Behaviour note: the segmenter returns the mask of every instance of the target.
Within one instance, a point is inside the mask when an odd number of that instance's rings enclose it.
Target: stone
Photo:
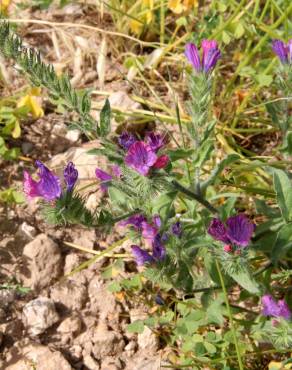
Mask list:
[[[144,326],[144,328],[143,332],[138,334],[138,339],[137,337],[139,349],[146,350],[153,353],[157,352],[157,351],[159,347],[159,342],[158,338],[148,327]]]
[[[16,237],[18,237],[23,240],[27,242],[29,242],[33,240],[36,235],[37,232],[35,228],[27,223],[25,222],[23,222],[19,227],[16,233]]]
[[[67,140],[73,143],[77,142],[81,136],[81,132],[80,131],[75,129],[71,130],[68,130],[68,127],[67,130],[65,137]]]
[[[66,255],[65,259],[64,270],[64,275],[67,275],[80,265],[82,261],[82,257],[77,253],[71,253],[67,255]]]
[[[0,307],[3,308],[4,308],[10,305],[15,299],[16,295],[15,296],[15,291],[10,289],[3,289],[1,290],[0,291]]]
[[[73,337],[74,336],[79,334],[81,330],[82,323],[79,317],[75,316],[71,316],[73,317],[69,317],[62,321],[62,323],[58,326],[57,331],[58,332],[65,335],[69,335]]]
[[[87,292],[86,288],[83,284],[79,284],[79,283],[71,280],[67,280],[63,282],[58,284],[57,284],[51,288],[50,292],[50,296],[56,304],[57,303],[62,304],[66,310],[75,311],[73,310],[80,311],[83,307],[87,298]]]
[[[89,370],[99,370],[100,368],[100,367],[97,361],[93,359],[93,357],[89,355],[85,355],[83,359],[83,365]]]
[[[0,330],[0,347],[2,345],[3,339],[4,336],[2,332]]]
[[[90,282],[88,286],[88,293],[90,301],[90,310],[94,313],[99,313],[100,318],[101,322],[108,318],[112,321],[119,321],[119,315],[121,312],[121,308],[117,303],[113,294],[108,291],[106,285],[102,282],[98,276],[94,276]]]
[[[96,359],[101,359],[107,356],[114,356],[123,351],[124,347],[125,347],[125,343],[121,334],[107,329],[106,325],[100,324],[94,334],[92,341],[94,344],[92,351],[93,354]]]
[[[22,358],[18,361],[12,365],[5,367],[6,370],[28,370],[31,368],[31,364],[33,364],[33,368],[40,370],[72,370],[72,368],[68,362],[60,352],[50,350],[48,347],[33,343],[22,348]]]
[[[34,149],[34,145],[32,143],[28,142],[24,142],[21,144],[21,148],[23,155],[27,155],[28,154]]]
[[[106,357],[102,359],[102,361],[101,365],[100,370],[118,370],[122,369],[122,364],[119,358],[107,357]]]
[[[24,326],[28,329],[28,333],[32,336],[36,336],[43,333],[50,327],[54,324],[59,321],[59,316],[56,311],[54,302],[50,299],[45,297],[40,297],[29,302],[24,306],[23,311],[22,319]]]
[[[48,286],[57,278],[62,274],[62,258],[60,250],[58,246],[54,241],[44,234],[40,234],[32,241],[25,245],[23,252],[23,268],[22,272],[23,274],[22,278],[24,285],[29,286],[30,288],[39,290]]]

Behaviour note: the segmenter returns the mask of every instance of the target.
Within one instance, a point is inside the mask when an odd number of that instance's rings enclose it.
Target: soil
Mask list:
[[[126,332],[126,325],[131,322],[131,317],[145,317],[145,307],[139,306],[107,291],[108,280],[102,278],[102,272],[113,260],[104,256],[84,270],[65,277],[82,263],[93,257],[92,253],[85,253],[67,246],[63,242],[71,242],[95,251],[103,249],[122,237],[117,231],[107,237],[95,231],[77,227],[56,228],[46,225],[39,214],[39,206],[33,201],[19,205],[0,205],[0,264],[0,369],[15,370],[36,368],[45,370],[74,369],[104,370],[133,369],[159,369],[161,362],[160,344],[154,333],[148,330],[138,336]],[[67,137],[63,122],[71,120],[70,115],[55,113],[55,107],[44,97],[41,104],[45,111],[44,118],[22,122],[22,134],[20,139],[11,143],[22,148],[22,155],[17,162],[0,161],[0,188],[15,187],[21,190],[24,167],[32,172],[34,159],[39,159],[52,165],[73,156],[86,145],[83,136]],[[89,85],[98,88],[99,82],[96,71],[96,59],[101,37],[85,32],[80,37],[80,29],[71,29],[64,31],[63,38],[58,34],[58,41],[45,24],[29,24],[21,29],[22,36],[28,44],[38,47],[47,60],[61,70],[69,68],[69,73],[74,76],[74,85],[79,88]],[[108,27],[109,19],[100,20],[92,8],[70,5],[62,9],[54,8],[48,13],[30,9],[23,12],[22,17],[58,22],[76,22]],[[110,94],[130,90],[121,73],[123,67],[109,54],[110,62],[107,67],[104,79],[104,89]],[[7,96],[26,85],[26,81],[7,62],[6,66],[11,85],[2,88],[2,95]],[[126,259],[123,277],[131,276],[136,268]],[[76,61],[77,56],[71,53],[78,43],[83,45],[81,60]],[[92,193],[94,206],[101,200],[102,195],[96,188]],[[129,245],[125,243],[119,247],[119,252],[128,252]],[[25,292],[18,288],[17,284],[30,289]],[[98,159],[92,159],[93,166],[97,166]],[[3,289],[5,284],[10,285],[10,289]]]

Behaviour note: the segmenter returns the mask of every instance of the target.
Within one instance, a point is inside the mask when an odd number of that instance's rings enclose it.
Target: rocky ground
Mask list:
[[[73,369],[104,370],[133,369],[154,370],[160,368],[161,358],[159,339],[147,327],[141,335],[131,334],[126,331],[126,325],[140,318],[144,318],[148,310],[142,305],[137,305],[121,296],[110,293],[107,289],[109,281],[103,278],[102,272],[112,262],[112,258],[104,257],[98,259],[87,268],[68,275],[85,261],[93,257],[92,253],[85,253],[69,247],[63,242],[70,242],[93,251],[101,251],[122,237],[118,232],[108,235],[101,235],[95,230],[84,229],[79,227],[57,228],[50,227],[42,220],[37,203],[29,202],[19,206],[0,206],[0,370],[62,370]],[[97,146],[98,142],[86,143],[78,133],[69,131],[63,123],[68,117],[55,113],[47,101],[43,99],[42,104],[45,110],[45,116],[38,120],[27,123],[22,126],[22,135],[18,143],[24,156],[17,162],[0,161],[0,184],[3,189],[12,185],[21,189],[23,168],[33,171],[32,163],[36,158],[46,162],[48,166],[60,174],[65,164],[71,159],[79,169],[79,186],[94,183],[87,191],[87,208],[94,209],[99,205],[103,196],[94,177],[94,170],[97,166],[107,169],[100,158],[86,155],[88,149]],[[127,85],[119,79],[109,77],[110,102],[122,109],[137,108],[137,103],[133,102],[127,93]],[[125,277],[131,276],[136,268],[130,258],[126,258],[123,270],[119,272]],[[129,252],[129,242],[125,242],[116,250],[120,253]],[[24,293],[16,286],[16,282],[30,291]],[[8,67],[11,79],[18,75]],[[24,80],[16,79],[17,83],[20,87]],[[123,91],[119,90],[123,83]]]

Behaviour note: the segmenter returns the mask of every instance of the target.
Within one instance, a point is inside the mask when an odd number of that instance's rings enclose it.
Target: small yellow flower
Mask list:
[[[9,6],[11,1],[9,0],[0,0],[0,12],[4,13],[6,16],[8,12],[8,8]]]
[[[189,11],[198,6],[198,0],[169,0],[168,6],[171,11],[176,14],[181,14],[181,13]]]
[[[39,118],[44,116],[44,112],[42,108],[39,104],[36,98],[38,95],[39,97],[41,92],[40,88],[32,87],[26,96],[23,97],[18,101],[17,106],[18,108],[23,107],[27,107],[34,118]]]

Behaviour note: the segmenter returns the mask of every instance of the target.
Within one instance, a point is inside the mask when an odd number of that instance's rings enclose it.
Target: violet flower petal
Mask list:
[[[73,163],[74,162],[69,162],[65,168],[64,171],[64,179],[67,186],[67,190],[70,192],[72,191],[75,185],[78,178],[78,171],[75,167]]]
[[[246,247],[250,242],[253,233],[255,228],[255,225],[251,222],[248,219],[245,215],[241,214],[238,215],[234,216],[233,216],[227,219],[226,223],[227,227],[227,236],[230,241],[239,246]]]
[[[142,175],[147,176],[149,169],[153,166],[157,159],[155,152],[151,149],[150,145],[146,144],[142,141],[138,141],[131,145],[129,149],[125,159],[125,163],[130,167],[134,169]]]
[[[53,174],[53,172],[48,169],[41,161],[37,160],[35,163],[38,168],[39,169],[38,174],[40,180],[37,183],[37,190],[41,197],[43,197],[45,200],[50,201],[54,200],[60,197],[62,189],[61,188],[61,183],[59,177]]]
[[[23,190],[28,199],[32,199],[32,198],[41,196],[41,194],[39,191],[38,187],[38,183],[35,180],[34,181],[29,173],[30,172],[24,171]]]
[[[278,317],[279,310],[278,307],[277,303],[271,295],[267,294],[268,295],[264,295],[261,300],[263,307],[262,314],[265,316],[271,316]]]
[[[160,149],[165,145],[165,139],[160,134],[156,134],[153,132],[151,132],[146,135],[146,143],[150,146],[152,150],[156,152]]]
[[[279,312],[279,316],[285,318],[283,319],[289,320],[291,317],[291,312],[289,308],[289,307],[285,301],[286,300],[279,300],[278,303]]]
[[[280,59],[281,63],[285,64],[288,63],[288,48],[285,44],[285,43],[280,40],[274,40],[272,43],[272,48],[274,52],[278,57]]]
[[[112,176],[106,172],[98,168],[96,168],[95,173],[96,177],[101,181],[101,183],[100,187],[102,191],[106,191],[108,189],[108,185],[109,184],[105,183],[111,180],[112,180]]]
[[[174,235],[178,237],[181,237],[182,233],[182,226],[180,222],[178,221],[171,226],[171,230]]]
[[[146,217],[140,214],[136,214],[136,215],[131,216],[127,219],[122,221],[120,221],[119,225],[122,226],[126,226],[130,225],[134,227],[135,229],[139,231],[142,230],[142,223],[146,221]]]
[[[137,140],[137,139],[132,133],[125,131],[119,136],[118,140],[119,144],[126,150],[128,150],[132,144],[136,142]]]
[[[151,241],[153,241],[155,237],[156,236],[158,231],[156,227],[144,221],[143,223],[142,221],[142,235],[144,239]]]
[[[220,219],[216,218],[213,218],[211,222],[208,229],[208,232],[215,240],[224,242],[225,243],[229,243],[229,238],[228,240],[227,232],[226,228],[224,224]]]
[[[165,247],[162,243],[160,234],[157,234],[154,239],[152,245],[153,251],[153,255],[154,259],[158,261],[162,261],[166,256],[166,251]]]
[[[199,53],[197,48],[195,44],[191,43],[187,43],[185,47],[185,55],[196,71],[199,72],[201,71],[201,66]]]
[[[132,245],[131,247],[132,253],[135,259],[138,266],[142,266],[146,263],[150,263],[154,262],[154,258],[146,251],[142,250],[139,246],[135,245]]]

